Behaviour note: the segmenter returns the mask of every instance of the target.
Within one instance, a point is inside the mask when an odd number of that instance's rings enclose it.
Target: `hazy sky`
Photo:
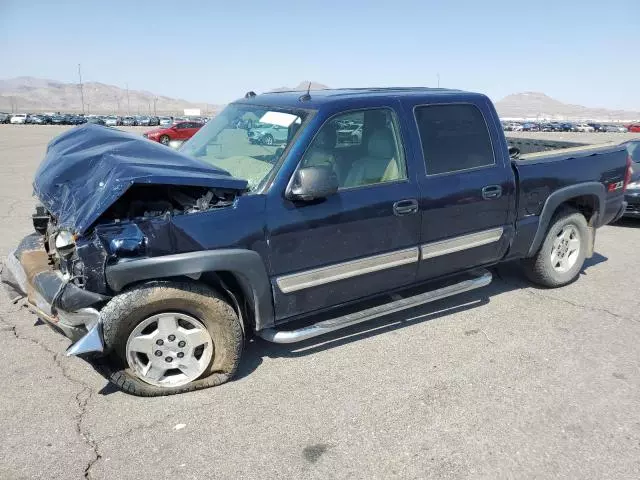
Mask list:
[[[334,87],[377,86],[435,86],[439,72],[442,86],[485,92],[495,100],[513,92],[540,91],[566,102],[589,106],[640,110],[640,0],[382,0],[317,0],[308,3],[303,0],[186,1],[0,0],[0,78],[25,75],[77,82],[77,64],[81,62],[84,80],[113,84],[196,101],[224,104],[252,89],[258,92],[285,85],[292,86],[309,79]]]

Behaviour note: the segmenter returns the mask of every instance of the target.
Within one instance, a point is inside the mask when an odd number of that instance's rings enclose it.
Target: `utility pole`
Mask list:
[[[156,105],[158,98],[159,97],[154,97],[153,104],[153,112],[154,116],[157,116],[157,112]]]
[[[441,74],[437,73],[437,87],[440,88],[440,75]]]
[[[78,64],[78,65],[79,85],[81,98],[82,110],[83,115],[84,113],[84,101],[83,86],[81,72],[81,64]]]
[[[130,98],[129,94],[128,83],[126,84],[127,102],[127,114],[130,115]]]
[[[120,99],[118,95],[116,95],[117,108],[116,115],[119,115],[120,111]]]

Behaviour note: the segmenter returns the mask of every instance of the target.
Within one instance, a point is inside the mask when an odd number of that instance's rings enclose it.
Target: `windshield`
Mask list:
[[[276,110],[264,106],[240,104],[230,104],[220,114],[206,124],[188,141],[179,148],[181,152],[198,158],[217,167],[227,171],[234,177],[247,180],[249,190],[256,190],[272,170],[290,141],[304,121],[306,113],[299,111]]]

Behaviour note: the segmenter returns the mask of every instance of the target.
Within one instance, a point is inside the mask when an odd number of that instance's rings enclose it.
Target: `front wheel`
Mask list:
[[[238,366],[243,345],[243,333],[240,321],[235,311],[221,295],[202,284],[166,281],[139,286],[113,298],[101,312],[105,345],[110,351],[107,361],[109,379],[123,390],[136,395],[157,396],[180,393],[222,384],[232,378]]]
[[[159,137],[159,142],[164,145],[169,145],[170,141],[170,139],[168,135],[163,135]]]
[[[576,279],[581,271],[586,257],[586,253],[590,238],[590,234],[586,219],[582,214],[573,210],[565,210],[556,214],[540,249],[534,257],[522,261],[525,273],[530,280],[539,285],[551,288],[567,285]]]
[[[262,142],[262,143],[268,146],[270,146],[274,144],[274,138],[269,134],[267,134],[263,137]]]

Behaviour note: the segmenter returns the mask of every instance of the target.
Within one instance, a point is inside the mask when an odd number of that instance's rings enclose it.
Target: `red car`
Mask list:
[[[627,126],[629,132],[640,133],[640,123],[635,123]]]
[[[185,141],[192,137],[204,124],[197,122],[184,121],[165,128],[158,128],[144,133],[143,136],[151,140],[159,142],[165,145],[168,145],[170,141],[178,140],[181,141]]]

